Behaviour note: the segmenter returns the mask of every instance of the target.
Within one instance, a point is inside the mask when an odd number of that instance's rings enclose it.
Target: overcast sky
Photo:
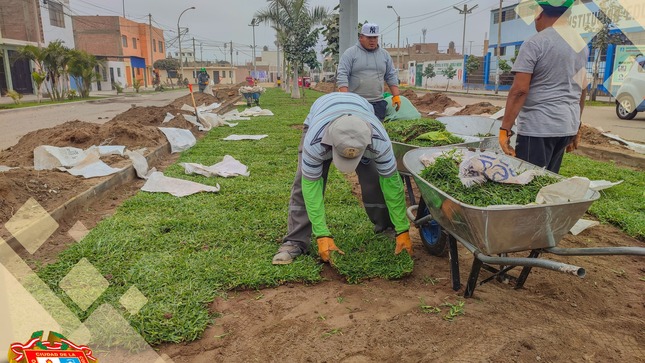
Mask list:
[[[200,42],[204,60],[224,59],[224,43],[233,42],[235,62],[241,62],[250,59],[253,40],[253,30],[249,25],[256,11],[267,7],[267,0],[69,0],[73,15],[122,15],[124,2],[126,18],[140,22],[148,23],[148,13],[152,14],[153,25],[162,28],[170,49],[176,49],[177,25],[178,16],[185,9],[195,5],[196,9],[185,12],[181,18],[181,26],[190,28],[188,35],[182,35],[182,48],[192,48],[192,38],[195,38],[197,59],[200,57]],[[384,43],[397,44],[397,25],[395,12],[386,5],[392,5],[401,17],[400,47],[410,44],[422,42],[422,29],[427,29],[426,42],[439,44],[441,50],[445,50],[450,41],[454,41],[456,49],[460,52],[462,45],[463,15],[451,7],[455,5],[462,10],[465,3],[469,8],[478,5],[467,18],[466,45],[467,54],[472,44],[472,54],[481,54],[485,38],[489,30],[490,10],[499,7],[499,0],[476,0],[470,1],[448,0],[358,0],[358,21],[362,22],[366,20],[380,25]],[[259,53],[264,45],[275,51],[275,33],[268,25],[262,24],[255,28],[255,41]],[[331,11],[338,4],[338,0],[309,0],[310,5],[324,6]],[[230,49],[226,48],[226,59],[230,61]],[[518,2],[506,0],[504,6]]]

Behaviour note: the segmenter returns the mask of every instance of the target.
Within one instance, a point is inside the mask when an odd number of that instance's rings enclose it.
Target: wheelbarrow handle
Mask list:
[[[415,214],[415,213],[418,209],[419,205],[413,205],[409,207],[408,207],[406,211],[407,216],[413,224],[417,227],[419,227],[429,222],[433,219],[432,215],[429,214],[425,216],[420,218],[417,221]]]

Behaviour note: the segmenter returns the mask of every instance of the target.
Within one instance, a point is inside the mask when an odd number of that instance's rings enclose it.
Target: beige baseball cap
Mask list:
[[[371,144],[372,136],[372,128],[370,124],[359,117],[351,115],[344,115],[331,122],[328,126],[321,142],[332,147],[333,158],[333,162],[337,169],[343,173],[351,173],[355,170],[362,157],[367,146]]]

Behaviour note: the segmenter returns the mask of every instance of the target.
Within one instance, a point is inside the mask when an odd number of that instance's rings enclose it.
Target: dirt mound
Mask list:
[[[410,99],[410,97],[406,96],[413,104],[419,112],[424,113],[428,113],[433,111],[438,113],[442,113],[446,108],[451,107],[459,107],[460,105],[456,102],[447,96],[441,93],[427,93],[423,96],[415,99]]]
[[[581,142],[592,145],[597,145],[623,149],[626,150],[630,150],[625,146],[620,144],[616,141],[602,135],[602,132],[596,128],[584,124],[580,127],[582,128]]]
[[[52,210],[66,202],[71,196],[76,195],[90,187],[90,186],[96,182],[85,179],[76,177],[70,174],[57,171],[37,171],[30,169],[19,169],[14,169],[0,173],[0,221],[7,222],[16,211],[21,206],[30,198],[34,198],[41,206],[47,210]]]
[[[468,105],[463,109],[454,115],[476,115],[487,114],[492,115],[502,109],[502,107],[496,106],[488,102],[482,102]]]
[[[407,89],[401,93],[401,95],[407,98],[412,102],[414,102],[414,100],[418,99],[418,97],[416,93],[412,90],[411,89]]]
[[[333,92],[337,90],[336,85],[334,82],[318,82],[311,88],[314,90],[325,93],[329,93]]]

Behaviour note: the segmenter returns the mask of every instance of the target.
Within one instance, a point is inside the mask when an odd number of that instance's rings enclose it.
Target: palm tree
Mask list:
[[[43,74],[39,72],[44,72],[47,82],[45,82],[46,87],[52,100],[61,100],[65,98],[67,91],[67,65],[71,58],[70,49],[64,46],[62,40],[57,40],[52,42],[45,48],[40,48],[30,45],[23,47],[20,51],[21,56],[32,60],[36,65],[38,69],[39,75]]]
[[[298,62],[302,60],[302,48],[297,50],[293,47],[287,46],[290,44],[294,45],[300,39],[307,38],[308,35],[318,35],[312,33],[312,28],[316,25],[320,25],[330,15],[325,7],[319,6],[309,9],[309,5],[307,0],[269,0],[269,4],[266,9],[258,11],[255,16],[259,22],[267,22],[275,30],[278,42],[284,46],[285,58],[291,59],[290,63],[290,67],[293,72],[293,81],[292,98],[300,98],[300,92],[297,84],[298,76],[298,70],[304,65]]]
[[[93,55],[81,50],[72,49],[70,52],[69,70],[69,74],[75,79],[80,90],[80,94],[81,98],[87,98],[91,89],[92,82],[96,81],[101,79],[101,74],[95,70],[104,67],[103,63],[100,61]]]

